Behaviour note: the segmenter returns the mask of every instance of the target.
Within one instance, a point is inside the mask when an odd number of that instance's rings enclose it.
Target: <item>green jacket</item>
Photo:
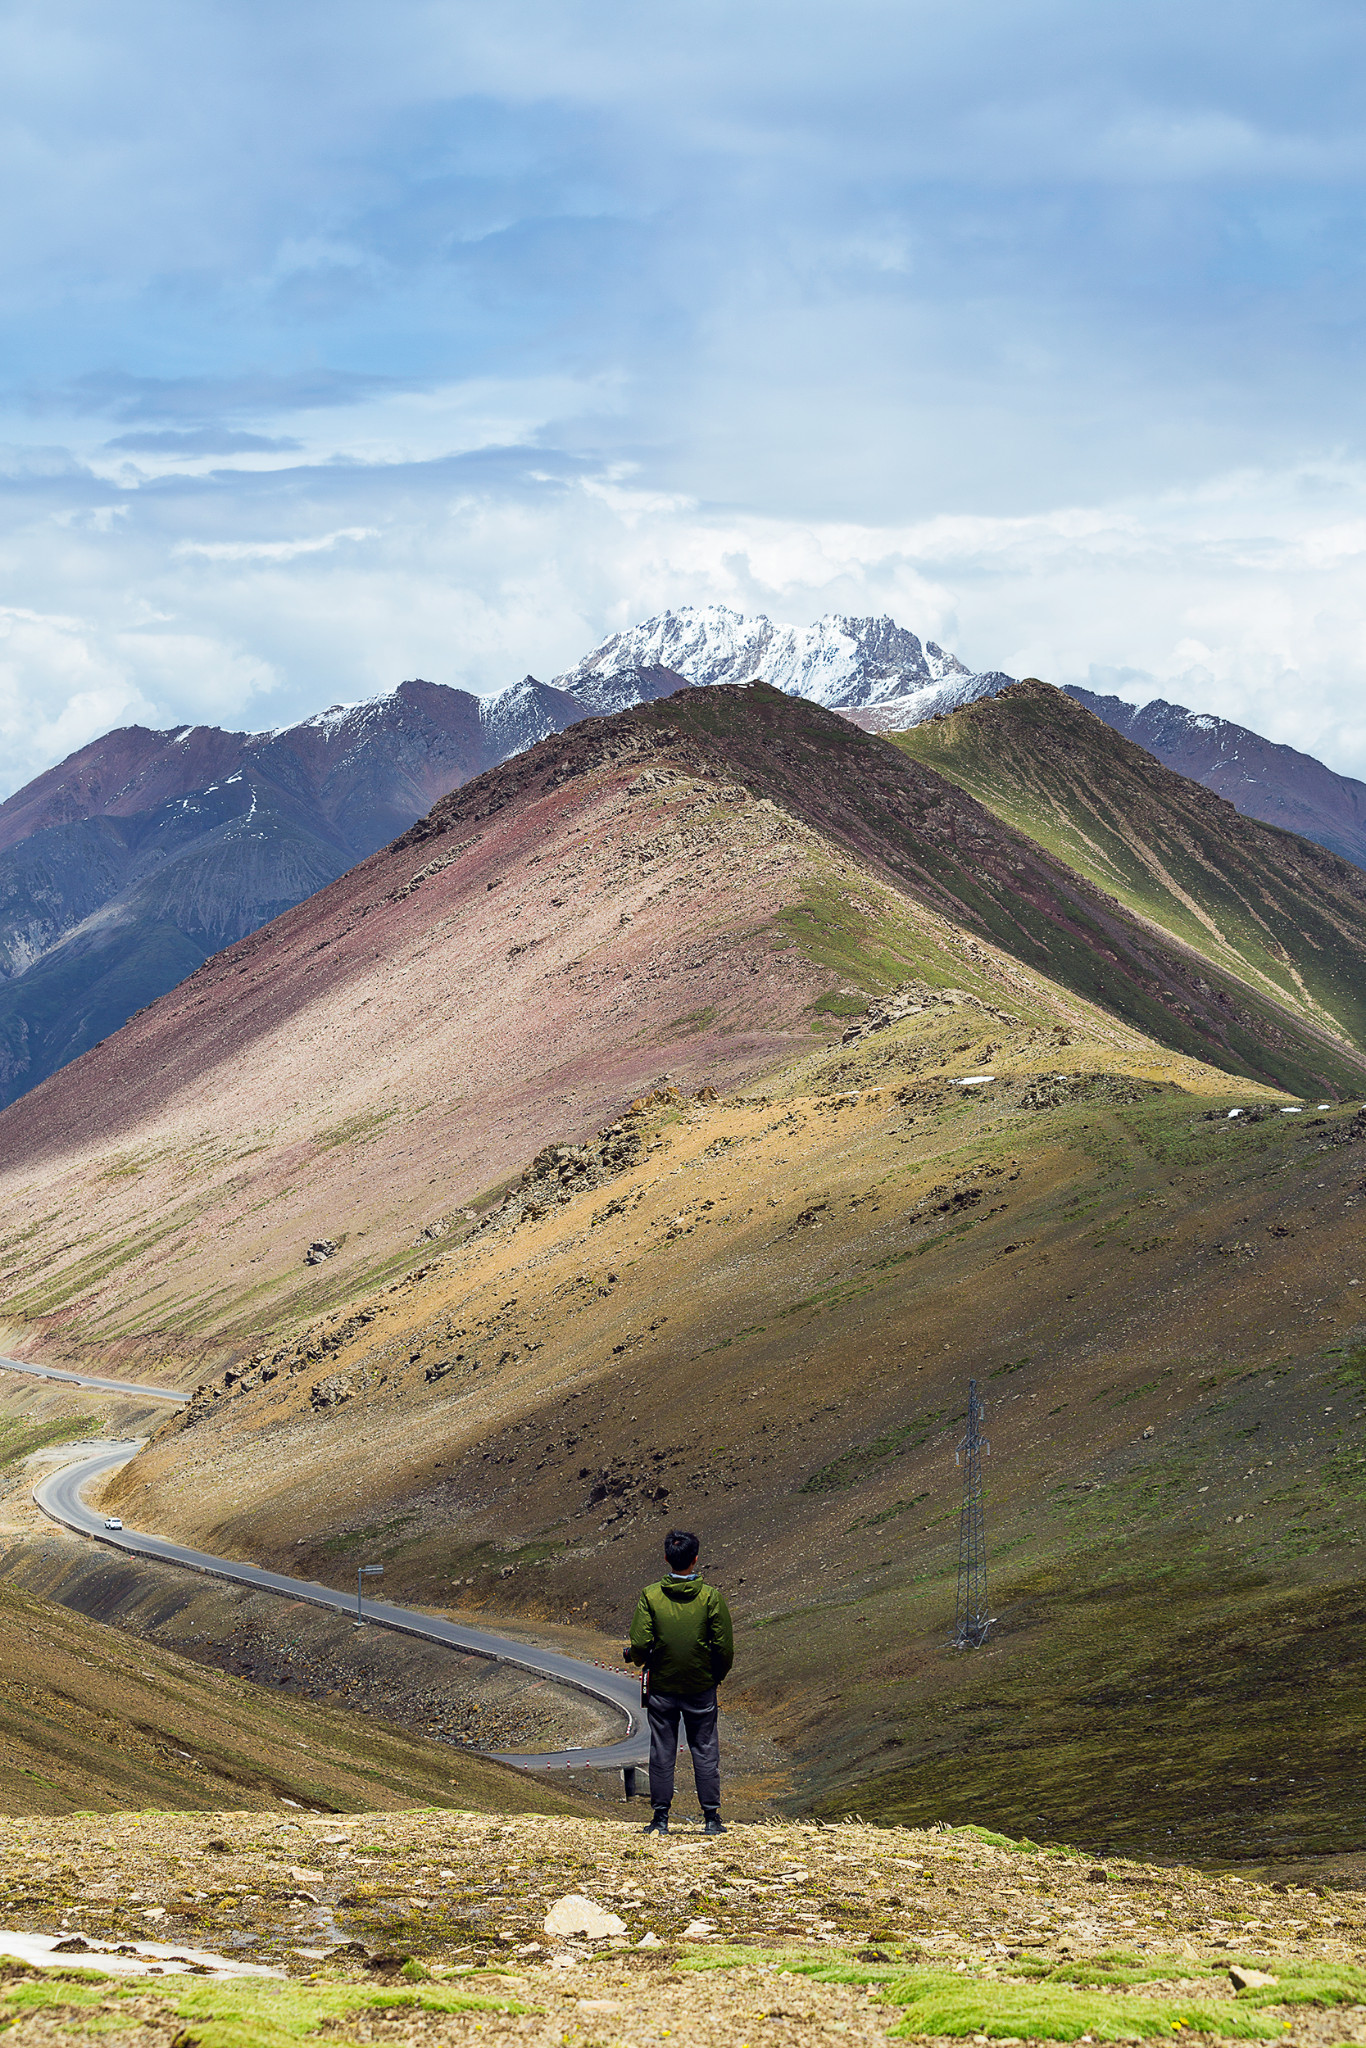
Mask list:
[[[714,1588],[697,1579],[672,1574],[642,1591],[630,1630],[631,1662],[648,1666],[652,1689],[665,1693],[694,1695],[706,1692],[725,1678],[733,1663],[733,1629],[725,1598]]]

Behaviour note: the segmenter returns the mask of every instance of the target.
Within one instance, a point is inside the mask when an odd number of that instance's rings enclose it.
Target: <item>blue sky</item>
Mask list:
[[[1365,16],[1349,5],[1088,5],[986,0],[625,6],[556,0],[108,4],[11,0],[0,23],[0,262],[0,790],[116,722],[272,724],[421,675],[481,690],[565,668],[604,634],[671,604],[721,601],[800,623],[829,610],[886,612],[973,662],[1215,708],[1366,775],[1366,398],[1362,394]]]

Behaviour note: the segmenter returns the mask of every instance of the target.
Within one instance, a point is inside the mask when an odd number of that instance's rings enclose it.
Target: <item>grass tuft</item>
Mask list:
[[[954,2038],[977,2035],[1069,2041],[1088,2035],[1097,2040],[1142,2040],[1189,2030],[1242,2039],[1272,2039],[1282,2034],[1282,2023],[1237,2001],[1165,2000],[1050,1984],[986,1983],[938,1972],[918,1971],[887,1986],[884,1999],[904,2009],[904,2016],[891,2030],[892,2036],[929,2035]]]
[[[71,2010],[106,2004],[111,1994],[120,1999],[156,1997],[163,2002],[168,2016],[186,2024],[181,2038],[201,2048],[277,2048],[316,2035],[327,2022],[329,2033],[355,2018],[387,2014],[487,2012],[516,2015],[530,2010],[512,1999],[433,1987],[396,1992],[342,1984],[316,1984],[282,1980],[240,1979],[210,1983],[162,1978],[122,1978],[115,1988],[92,1973],[45,1973],[0,1994],[0,2025],[13,2024],[30,2015],[52,2014],[68,2024]]]

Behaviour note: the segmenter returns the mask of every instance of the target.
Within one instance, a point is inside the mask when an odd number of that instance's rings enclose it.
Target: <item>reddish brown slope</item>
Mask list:
[[[181,736],[136,726],[110,732],[42,774],[0,804],[0,852],[14,846],[35,832],[94,816],[129,816],[203,787],[216,778],[231,774],[240,766],[250,736],[213,727],[186,728]]]
[[[670,701],[667,716],[681,725],[702,759],[721,765],[858,859],[873,862],[907,894],[1167,1045],[1221,1067],[1294,1092],[1356,1093],[1366,1079],[1366,1045],[1349,1031],[1297,1014],[1220,963],[1209,961],[1157,922],[1145,920],[938,772],[850,725],[841,715],[764,689],[690,691]],[[1343,869],[1333,880],[1334,918],[1353,958],[1366,957],[1366,899],[1356,887],[1342,888]],[[1055,746],[1078,749],[1072,706],[1042,686],[1015,685],[1008,695],[1031,688],[1053,702]],[[1318,855],[1296,878],[1306,912],[1329,883]],[[412,831],[416,838],[459,809],[459,797],[451,797]],[[640,724],[659,723],[661,706],[636,714]],[[1302,948],[1307,956],[1318,945],[1306,922]]]
[[[810,1043],[811,1005],[836,979],[792,945],[776,921],[829,866],[818,841],[734,784],[686,776],[667,728],[638,729],[627,717],[589,741],[554,742],[474,784],[459,827],[429,847],[399,843],[231,950],[0,1117],[0,1201],[9,1226],[0,1258],[0,1322],[36,1316],[38,1334],[68,1340],[164,1332],[167,1340],[271,1326],[296,1300],[303,1306],[406,1259],[420,1230],[522,1165],[546,1140],[592,1128],[666,1066],[685,1080],[728,1083]],[[339,1241],[335,1265],[304,1267],[311,1239]],[[909,950],[884,962],[883,980],[909,972]]]
[[[815,1002],[844,985],[876,990],[914,974],[995,994],[1042,1019],[1082,1018],[1130,1045],[1138,1036],[1003,953],[1098,989],[1177,1047],[1266,1079],[1277,1033],[1297,1056],[1362,1075],[1361,1060],[1231,989],[947,782],[816,706],[766,690],[710,689],[576,727],[465,787],[398,843],[213,961],[117,1035],[0,1116],[0,1197],[8,1233],[0,1251],[0,1319],[36,1318],[37,1337],[84,1341],[248,1337],[409,1262],[419,1233],[520,1167],[545,1142],[591,1130],[664,1067],[686,1082],[727,1086],[810,1044]],[[311,1239],[338,1243],[336,1263],[304,1267]]]

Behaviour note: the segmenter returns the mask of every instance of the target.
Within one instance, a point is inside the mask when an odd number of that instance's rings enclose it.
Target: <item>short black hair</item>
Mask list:
[[[674,1529],[669,1532],[664,1545],[665,1559],[674,1571],[687,1571],[695,1562],[701,1549],[698,1537],[691,1532]]]

